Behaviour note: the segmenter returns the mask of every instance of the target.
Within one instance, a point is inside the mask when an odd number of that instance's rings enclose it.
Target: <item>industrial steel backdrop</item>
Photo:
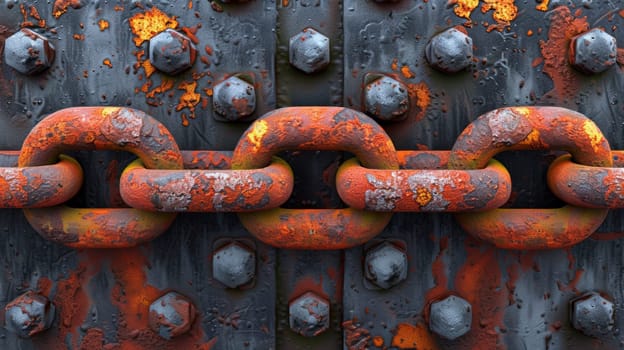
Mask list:
[[[615,349],[624,347],[624,215],[624,135],[624,36],[624,2],[617,0],[343,0],[226,1],[219,0],[0,0],[0,310],[0,349]]]

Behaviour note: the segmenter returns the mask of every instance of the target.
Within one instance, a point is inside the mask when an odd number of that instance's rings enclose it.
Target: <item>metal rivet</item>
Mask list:
[[[196,310],[194,304],[184,296],[176,292],[169,292],[156,300],[149,306],[149,325],[151,329],[165,339],[170,339],[185,333],[190,330],[196,316]]]
[[[469,302],[457,296],[451,295],[442,300],[432,303],[430,307],[429,326],[431,330],[440,336],[449,340],[453,340],[465,334],[470,330],[472,322],[472,309]]]
[[[4,51],[4,59],[5,63],[20,73],[30,75],[38,73],[47,69],[52,65],[55,55],[55,51],[54,47],[45,36],[39,34],[29,29],[25,28],[7,38],[5,42]]]
[[[614,326],[614,306],[612,302],[596,292],[591,292],[583,295],[570,301],[570,316],[573,327],[588,336],[596,338],[611,332]]]
[[[384,242],[370,250],[366,253],[364,271],[365,277],[372,283],[382,289],[388,289],[398,284],[407,278],[408,266],[407,255],[395,245],[389,242]]]
[[[149,58],[152,65],[160,71],[172,75],[177,74],[192,67],[195,61],[196,55],[196,49],[194,45],[188,37],[171,29],[167,29],[151,38],[149,42]]]
[[[616,39],[612,36],[600,29],[593,29],[573,38],[570,44],[570,62],[574,67],[583,72],[591,74],[599,73],[605,71],[616,63],[617,53],[617,48]]]
[[[312,73],[320,71],[328,65],[330,61],[330,43],[329,38],[322,34],[311,28],[305,28],[301,32],[290,38],[289,49],[289,61],[293,66],[306,73]]]
[[[228,120],[234,121],[250,115],[255,111],[256,105],[256,95],[254,86],[246,81],[235,76],[233,76],[216,85],[213,91],[213,107],[216,113]]]
[[[330,309],[329,302],[325,299],[312,292],[307,292],[298,298],[292,301],[289,306],[289,318],[290,328],[301,335],[308,337],[315,336],[325,331],[329,328]]]
[[[386,76],[384,76],[367,84],[365,88],[365,103],[367,112],[377,119],[389,121],[394,121],[402,119],[409,108],[409,98],[406,86],[401,82]]]
[[[217,250],[213,256],[213,275],[215,279],[230,288],[237,288],[249,284],[255,276],[256,262],[256,257],[254,252],[247,247],[237,242],[232,242]]]
[[[6,329],[14,333],[23,338],[28,338],[36,334],[47,330],[53,324],[55,313],[55,307],[46,297],[31,291],[28,291],[15,299],[5,307],[5,317]]]
[[[433,37],[427,45],[425,51],[426,59],[432,67],[443,72],[452,73],[458,72],[464,69],[470,65],[473,57],[473,43],[471,38],[463,32],[455,28],[449,28]]]

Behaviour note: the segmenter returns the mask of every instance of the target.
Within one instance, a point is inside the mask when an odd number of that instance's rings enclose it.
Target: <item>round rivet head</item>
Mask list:
[[[320,71],[328,65],[330,61],[330,40],[324,35],[311,28],[307,28],[290,38],[289,47],[289,60],[291,65],[308,74]]]
[[[178,74],[192,67],[195,61],[196,55],[196,49],[194,45],[188,37],[171,29],[167,29],[151,38],[149,42],[149,56],[150,62],[154,67],[160,71],[170,75]]]
[[[32,75],[43,71],[47,69],[52,65],[55,55],[55,51],[54,47],[45,36],[39,34],[29,29],[25,28],[8,37],[5,41],[4,50],[4,60],[6,64],[22,74]]]
[[[385,242],[378,245],[367,252],[365,258],[364,274],[369,281],[378,287],[384,289],[388,289],[400,283],[406,279],[408,270],[408,266],[407,255],[395,245],[389,242]]]
[[[452,340],[456,339],[465,334],[470,330],[472,321],[472,311],[470,303],[462,298],[452,295],[442,300],[432,303],[430,307],[429,324],[430,329],[441,337]]]
[[[458,72],[466,68],[471,64],[473,57],[473,43],[471,38],[465,33],[455,28],[449,28],[433,37],[427,45],[425,51],[425,55],[427,60],[432,67],[443,72],[452,73]]]
[[[329,302],[325,299],[312,292],[308,292],[294,300],[289,305],[289,318],[290,328],[295,332],[303,336],[310,337],[315,336],[325,331],[329,328],[330,309]]]
[[[384,76],[369,83],[365,88],[365,103],[367,112],[377,119],[388,121],[402,119],[409,108],[409,98],[407,89],[403,83],[389,77]]]
[[[14,333],[23,338],[28,338],[36,334],[47,330],[53,324],[55,313],[55,307],[46,297],[31,291],[28,291],[11,302],[5,307],[5,319],[6,329]]]
[[[573,299],[570,303],[571,308],[570,316],[573,327],[588,336],[597,338],[605,335],[611,332],[615,324],[614,315],[614,306],[612,302],[596,292],[589,292],[578,298]]]
[[[249,284],[255,276],[256,262],[256,258],[255,254],[251,249],[236,242],[233,242],[217,250],[213,255],[213,275],[215,279],[230,288],[237,288]]]
[[[176,292],[169,292],[156,300],[149,306],[149,317],[148,322],[151,329],[165,339],[170,339],[185,333],[190,330],[196,316],[196,310],[194,304],[184,296]]]
[[[600,29],[593,29],[573,38],[570,44],[570,62],[574,67],[583,72],[590,74],[600,73],[608,69],[616,63],[617,55],[617,46],[616,39],[612,36]]]
[[[256,105],[256,95],[254,86],[235,76],[233,76],[216,85],[213,91],[213,107],[216,113],[228,120],[235,121],[250,115],[255,111]]]

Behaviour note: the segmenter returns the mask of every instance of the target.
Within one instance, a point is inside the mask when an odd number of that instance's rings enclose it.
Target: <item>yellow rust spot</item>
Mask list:
[[[190,118],[195,119],[195,107],[201,100],[200,94],[195,91],[197,86],[197,82],[193,81],[194,82],[183,82],[178,85],[178,89],[185,91],[180,97],[178,105],[176,107],[176,111],[180,111],[185,108],[189,108]]]
[[[524,116],[528,116],[531,112],[529,108],[525,107],[515,107],[511,110],[513,110],[515,114],[516,113],[521,115]]]
[[[81,0],[56,0],[54,3],[52,13],[54,17],[58,19],[62,15],[67,12],[68,7],[70,7],[70,6],[75,9],[80,8],[82,5]]]
[[[493,19],[499,23],[508,24],[516,18],[518,11],[517,7],[515,5],[515,0],[482,0],[481,12],[485,13],[489,11],[493,11]],[[454,13],[459,17],[465,18],[471,21],[470,17],[472,13],[479,5],[479,0],[454,0],[455,7],[454,8]]]
[[[147,78],[151,77],[151,76],[156,70],[156,68],[152,65],[150,60],[146,60],[141,63],[141,65],[145,72]]]
[[[592,148],[597,151],[601,148],[601,144],[605,138],[594,122],[590,120],[586,120],[583,124],[583,130],[590,140]]]
[[[537,4],[536,9],[540,11],[544,11],[544,12],[548,10],[548,8],[549,0],[542,0],[542,1],[538,6]]]
[[[101,115],[105,117],[107,117],[113,114],[118,112],[121,108],[122,107],[104,107],[103,109],[102,107]]]
[[[166,14],[154,6],[153,8],[143,13],[137,13],[129,19],[129,24],[132,32],[135,36],[134,41],[136,46],[140,46],[143,42],[148,40],[157,34],[167,29],[174,29],[179,25],[175,17],[170,17]]]
[[[414,198],[417,203],[418,203],[420,207],[423,207],[430,203],[433,198],[431,192],[427,189],[421,186],[417,186],[416,194]]]
[[[98,24],[100,31],[103,31],[109,28],[109,22],[103,19],[100,19],[98,22]]]
[[[113,67],[111,60],[109,58],[105,58],[103,61],[103,64],[108,67],[110,68],[114,68]]]
[[[537,129],[533,129],[520,144],[535,145],[541,144],[540,143],[540,134],[538,130]]]
[[[438,345],[433,337],[428,331],[424,325],[420,324],[415,326],[403,323],[397,326],[396,332],[392,340],[392,346],[401,349],[407,349],[430,350],[439,349]]]
[[[468,19],[470,20],[470,16],[473,10],[478,6],[479,2],[479,0],[456,0],[455,5],[454,12],[457,16]]]
[[[258,149],[262,147],[261,143],[263,136],[267,133],[268,129],[267,122],[263,120],[255,121],[253,128],[249,133],[247,137],[254,147]]]

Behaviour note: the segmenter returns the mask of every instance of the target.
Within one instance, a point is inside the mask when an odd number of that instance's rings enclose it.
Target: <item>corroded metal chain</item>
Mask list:
[[[363,244],[381,232],[389,222],[393,212],[454,212],[459,225],[469,234],[502,248],[519,249],[545,249],[566,247],[582,241],[594,232],[603,221],[609,209],[624,207],[623,173],[615,166],[621,166],[624,152],[610,150],[608,142],[593,122],[577,112],[558,107],[517,107],[497,109],[480,117],[466,128],[450,151],[396,151],[390,138],[378,124],[362,113],[339,107],[293,107],[276,110],[255,121],[242,136],[233,152],[207,151],[180,151],[172,135],[163,125],[143,112],[126,108],[79,107],[62,110],[52,114],[35,126],[26,138],[20,152],[8,151],[0,153],[7,159],[19,158],[16,165],[0,168],[0,206],[4,208],[23,208],[27,219],[36,231],[46,238],[69,246],[95,248],[132,246],[151,240],[166,231],[178,212],[237,212],[244,227],[260,240],[277,247],[295,249],[341,249]],[[288,164],[275,155],[284,150],[329,150],[350,152],[356,157],[341,164],[336,176],[338,195],[349,206],[344,209],[280,209],[290,196],[294,185],[293,173]],[[500,209],[510,198],[512,180],[507,170],[493,156],[506,150],[554,150],[570,152],[554,161],[549,170],[548,183],[552,191],[568,205],[557,209]],[[79,150],[119,150],[133,152],[139,158],[126,167],[120,178],[120,194],[129,208],[71,208],[63,204],[77,193],[84,180],[80,164],[63,153]]]

